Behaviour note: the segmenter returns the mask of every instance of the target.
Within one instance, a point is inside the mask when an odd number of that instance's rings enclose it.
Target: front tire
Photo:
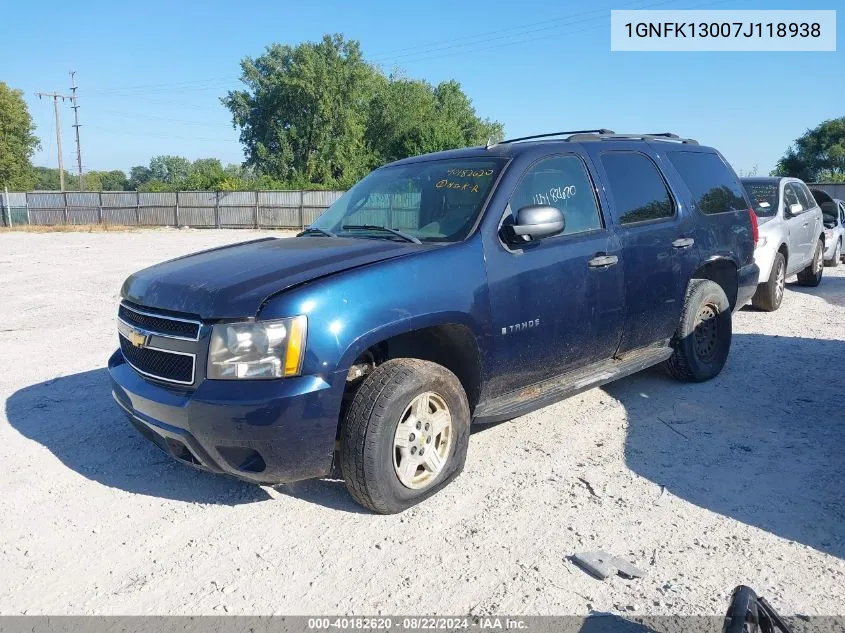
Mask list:
[[[818,240],[812,261],[807,267],[798,273],[798,283],[804,286],[815,287],[819,285],[822,279],[823,273],[823,242]]]
[[[756,309],[769,312],[777,310],[781,304],[784,292],[786,263],[783,254],[778,252],[775,256],[769,278],[767,282],[760,284],[752,299],[752,306]]]
[[[842,258],[842,242],[840,238],[837,242],[836,248],[832,259],[825,262],[825,266],[833,268],[837,268]]]
[[[390,360],[377,367],[366,379],[356,393],[343,423],[340,445],[340,465],[347,488],[353,498],[365,507],[382,515],[401,512],[432,495],[454,479],[463,470],[469,441],[470,413],[465,392],[454,374],[438,364],[417,359],[403,358]]]
[[[685,381],[698,382],[709,380],[719,374],[727,359],[730,349],[732,334],[732,316],[729,302],[721,286],[712,281],[704,279],[692,279],[688,287],[678,329],[670,344],[674,350],[672,356],[663,364],[666,371],[674,378]]]

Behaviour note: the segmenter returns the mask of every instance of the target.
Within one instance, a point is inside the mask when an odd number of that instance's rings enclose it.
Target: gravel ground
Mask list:
[[[634,614],[721,614],[735,584],[749,583],[786,614],[845,614],[845,373],[845,269],[829,270],[816,290],[789,286],[781,310],[770,315],[745,309],[734,315],[734,348],[719,378],[701,385],[678,384],[652,370],[472,435],[465,474],[440,494],[400,516],[380,517],[359,510],[336,480],[263,488],[196,471],[169,460],[131,428],[110,397],[104,363],[115,346],[114,319],[120,284],[129,273],[154,262],[211,246],[253,238],[264,233],[237,231],[156,230],[130,233],[0,234],[0,456],[4,473],[0,487],[0,614],[422,613],[435,614],[585,614],[594,611]],[[567,560],[573,552],[601,547],[648,570],[645,579],[595,581]]]

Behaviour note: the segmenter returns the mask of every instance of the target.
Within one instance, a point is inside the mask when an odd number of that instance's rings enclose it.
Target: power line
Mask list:
[[[127,119],[131,120],[136,119],[141,119],[177,123],[186,125],[207,126],[219,126],[219,121],[201,121],[173,118],[139,113],[135,113],[106,109],[98,111],[107,114],[115,115],[119,118]]]
[[[56,92],[51,93],[37,92],[38,98],[47,97],[52,97],[54,101],[54,113],[56,125],[56,132],[59,174],[60,178],[60,190],[65,191],[65,184],[63,163],[61,139],[61,128],[60,113],[58,105],[59,99],[65,100],[73,98]]]
[[[185,140],[224,143],[233,142],[239,142],[236,138],[218,138],[194,136],[179,136],[167,134],[142,133],[105,127],[97,125],[92,126],[88,125],[90,129],[114,135],[138,138],[150,138],[168,140]]]
[[[79,187],[80,191],[84,191],[85,188],[83,172],[81,147],[78,112],[79,109],[77,91],[78,87],[76,86],[75,79],[76,70],[73,70],[69,72],[71,79],[71,94],[72,108],[74,111],[74,124],[76,140],[77,159]]]

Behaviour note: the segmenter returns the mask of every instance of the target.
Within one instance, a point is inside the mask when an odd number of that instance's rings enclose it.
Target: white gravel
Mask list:
[[[843,614],[845,602],[845,268],[827,269],[819,289],[788,288],[781,311],[769,314],[743,310],[734,317],[735,338],[728,365],[717,379],[700,385],[678,384],[654,370],[590,392],[513,421],[474,432],[465,473],[443,492],[400,516],[380,517],[359,511],[338,481],[313,481],[271,489],[199,472],[169,460],[133,430],[111,400],[104,363],[115,346],[114,317],[121,281],[134,270],[172,256],[259,235],[244,231],[156,230],[132,233],[0,234],[0,464],[0,614],[418,613],[423,614],[587,614],[592,610],[644,614],[721,614],[735,584],[749,583],[785,613]],[[648,570],[646,579],[595,581],[566,559],[576,551],[603,548]]]

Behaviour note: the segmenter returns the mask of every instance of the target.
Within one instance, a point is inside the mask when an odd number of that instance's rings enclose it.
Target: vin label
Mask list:
[[[836,51],[836,10],[612,10],[611,15],[611,51]]]

